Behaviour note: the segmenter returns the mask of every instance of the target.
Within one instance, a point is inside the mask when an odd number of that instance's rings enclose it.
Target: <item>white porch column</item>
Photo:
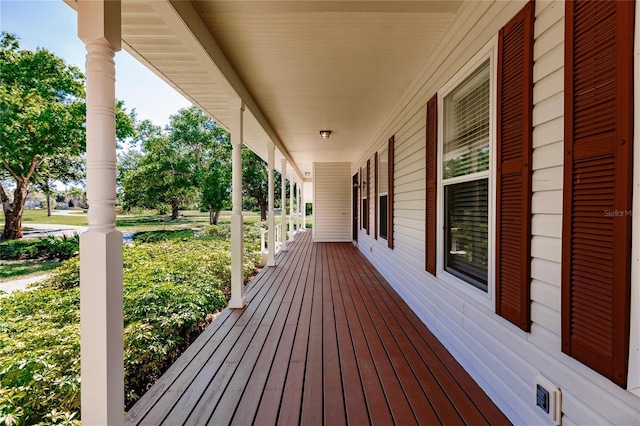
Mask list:
[[[281,178],[282,182],[281,195],[281,219],[282,239],[282,243],[281,250],[285,251],[288,250],[287,243],[287,230],[286,207],[286,169],[287,163],[286,159],[281,159]]]
[[[293,176],[290,180],[289,206],[289,225],[290,233],[289,240],[293,242],[295,238],[294,217],[295,214],[294,209],[294,181]]]
[[[80,0],[78,4],[78,34],[86,46],[86,148],[87,168],[88,230],[80,236],[81,376],[82,384],[81,395],[82,417],[83,423],[89,425],[124,425],[123,320],[123,245],[122,234],[115,229],[116,173],[115,101],[115,69],[114,56],[121,46],[120,1],[97,0],[93,1]]]
[[[300,191],[301,197],[300,195],[301,201],[302,222],[302,229],[306,231],[306,206],[304,190],[304,181],[302,181]]]
[[[232,154],[232,205],[231,228],[231,298],[229,302],[229,308],[243,308],[245,304],[243,270],[243,226],[242,203],[242,160],[243,130],[243,119],[244,105],[241,99],[235,99],[230,102],[231,112],[230,128],[231,132]]]
[[[275,147],[273,142],[269,141],[267,145],[268,155],[268,211],[267,215],[268,227],[268,245],[267,266],[275,266],[275,246],[276,242],[275,235],[275,223],[274,200],[274,165]]]

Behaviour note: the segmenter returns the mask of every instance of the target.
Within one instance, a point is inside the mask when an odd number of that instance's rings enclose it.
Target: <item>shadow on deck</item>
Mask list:
[[[247,287],[247,306],[241,310],[225,310],[127,414],[126,423],[151,425],[208,424],[326,424],[330,425],[393,424],[473,424],[509,424],[507,419],[374,268],[350,243],[312,243],[310,232],[300,234],[289,250],[278,255],[276,267],[265,267]]]

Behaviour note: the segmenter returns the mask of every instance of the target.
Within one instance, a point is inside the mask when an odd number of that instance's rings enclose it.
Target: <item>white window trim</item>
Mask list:
[[[495,279],[495,198],[495,156],[496,136],[495,131],[496,103],[496,86],[497,34],[438,91],[438,111],[443,112],[438,114],[437,179],[438,184],[437,193],[437,241],[436,276],[457,290],[490,309],[494,309]],[[488,220],[488,267],[487,288],[486,292],[446,271],[444,265],[444,192],[442,164],[443,160],[444,118],[444,108],[443,101],[445,96],[459,85],[467,76],[481,65],[489,58],[490,85],[489,140],[489,171],[476,173],[475,175],[488,175],[489,209]],[[448,179],[448,184],[453,184],[456,178]],[[470,176],[464,176],[463,180],[467,180]]]
[[[630,331],[627,390],[640,397],[640,232],[637,232],[640,228],[640,120],[636,114],[634,121],[634,157],[632,215],[632,253]],[[635,15],[634,70],[635,77],[634,84],[634,105],[635,111],[640,111],[640,64],[640,7],[636,4]]]

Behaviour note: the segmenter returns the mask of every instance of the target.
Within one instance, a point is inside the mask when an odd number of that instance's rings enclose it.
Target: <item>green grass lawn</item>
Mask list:
[[[86,213],[82,210],[70,210],[69,214],[59,215],[54,214],[50,217],[47,216],[46,210],[38,209],[31,210],[25,210],[23,216],[23,227],[28,228],[30,223],[45,224],[54,224],[78,226],[87,226],[87,218]],[[4,214],[0,214],[0,224],[4,225]]]
[[[2,260],[0,263],[0,282],[31,277],[41,275],[53,270],[59,266],[61,262],[45,261],[14,261]]]
[[[135,214],[118,215],[116,219],[116,225],[119,230],[133,232],[155,230],[170,230],[187,228],[194,229],[201,228],[209,224],[209,217],[207,212],[191,211],[180,211],[181,217],[174,221],[169,220],[169,216],[157,215],[152,211]],[[79,210],[70,210],[68,214],[54,214],[50,217],[47,216],[46,210],[37,209],[33,210],[25,210],[23,217],[23,228],[28,229],[30,224],[54,224],[78,226],[87,226],[87,219],[86,212]],[[259,214],[252,212],[243,212],[245,224],[255,223],[260,220]],[[230,223],[231,212],[225,211],[220,214],[219,223]],[[4,225],[4,215],[0,214],[0,225]]]

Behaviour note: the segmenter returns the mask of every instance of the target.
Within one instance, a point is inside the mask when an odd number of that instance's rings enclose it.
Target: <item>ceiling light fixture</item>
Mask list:
[[[324,139],[329,139],[331,132],[331,130],[321,130],[320,133],[321,138]]]

